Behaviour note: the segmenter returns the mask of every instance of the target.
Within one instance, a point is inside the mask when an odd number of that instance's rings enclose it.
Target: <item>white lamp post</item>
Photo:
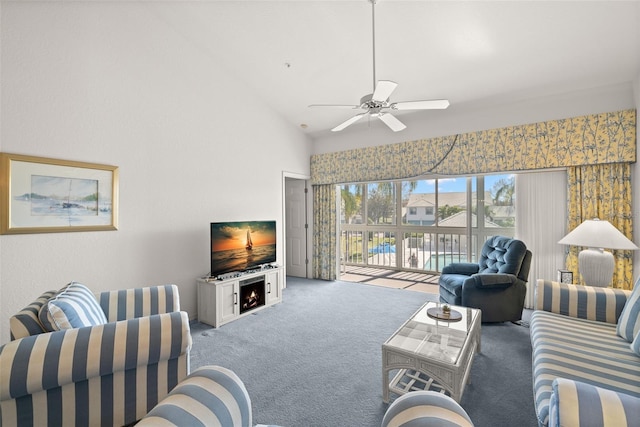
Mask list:
[[[603,287],[608,287],[612,279],[615,263],[613,255],[609,252],[605,252],[602,248],[622,250],[637,250],[638,247],[609,222],[595,218],[591,220],[586,220],[563,238],[557,243],[575,246],[588,247],[579,253],[578,260],[579,271],[587,285]]]

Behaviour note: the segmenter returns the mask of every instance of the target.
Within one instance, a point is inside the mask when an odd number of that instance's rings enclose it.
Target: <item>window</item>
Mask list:
[[[362,198],[364,191],[364,184],[353,184],[349,185],[344,185],[339,188],[341,195],[341,214],[340,218],[342,224],[362,224],[364,216],[363,213],[363,207]]]
[[[485,177],[485,187],[489,188],[488,197],[488,201],[485,197],[485,203],[488,219],[499,227],[515,227],[516,214],[515,213],[515,175],[495,175]]]
[[[467,181],[475,178],[447,178],[437,180],[438,190],[437,195],[438,217],[437,215],[438,226],[443,227],[451,227],[466,228],[468,217],[467,212],[470,199],[467,193]]]
[[[502,174],[472,177],[455,177],[360,184],[349,184],[340,186],[341,201],[340,208],[341,236],[340,241],[342,262],[360,265],[372,265],[395,269],[438,271],[451,262],[475,261],[477,252],[487,237],[498,234],[513,236],[516,218],[515,205],[515,176]]]
[[[400,182],[402,197],[402,205],[408,213],[402,217],[402,224],[417,225],[431,225],[435,223],[434,210],[436,197],[435,188],[435,180],[416,180],[412,181],[404,181]]]
[[[366,209],[368,224],[395,224],[396,212],[396,202],[395,198],[396,190],[394,183],[390,182],[372,183],[367,185]]]

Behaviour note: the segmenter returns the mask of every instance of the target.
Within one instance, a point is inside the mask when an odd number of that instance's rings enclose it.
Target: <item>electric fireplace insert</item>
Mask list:
[[[240,281],[240,314],[241,314],[261,306],[265,305],[265,276],[259,276],[249,279]]]

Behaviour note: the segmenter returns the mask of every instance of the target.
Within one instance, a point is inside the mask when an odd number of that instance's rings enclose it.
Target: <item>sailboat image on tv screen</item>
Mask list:
[[[251,241],[250,229],[247,230],[246,244],[245,248],[248,250],[252,250],[253,246],[252,239]]]
[[[210,226],[211,232],[211,276],[217,276],[232,272],[239,272],[256,268],[266,264],[275,263],[277,258],[276,249],[276,221],[262,221],[212,222]]]

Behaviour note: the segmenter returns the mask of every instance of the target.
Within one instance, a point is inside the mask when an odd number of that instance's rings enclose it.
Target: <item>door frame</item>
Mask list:
[[[286,244],[286,178],[306,181],[305,182],[305,186],[308,190],[305,194],[305,199],[306,211],[305,213],[307,226],[305,235],[306,245],[306,255],[309,260],[306,264],[305,274],[307,278],[311,277],[311,261],[310,259],[312,247],[312,240],[310,237],[313,231],[312,216],[312,200],[310,197],[311,190],[309,189],[310,175],[302,174],[293,172],[283,171],[282,174],[282,239],[284,251],[283,270],[286,278],[287,249]],[[286,288],[286,279],[284,282]]]

